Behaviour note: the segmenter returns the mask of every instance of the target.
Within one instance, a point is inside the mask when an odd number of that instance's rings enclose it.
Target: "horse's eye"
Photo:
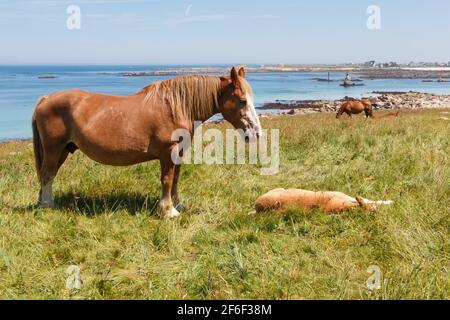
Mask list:
[[[240,103],[243,105],[247,105],[247,100],[245,99],[240,99]]]

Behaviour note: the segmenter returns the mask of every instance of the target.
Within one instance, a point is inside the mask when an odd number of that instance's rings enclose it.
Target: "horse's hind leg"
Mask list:
[[[176,165],[175,168],[173,181],[171,195],[173,204],[176,209],[181,212],[186,211],[186,207],[181,203],[178,191],[178,184],[179,176],[181,168],[181,165]]]
[[[162,194],[159,205],[159,213],[162,217],[167,218],[175,218],[179,216],[180,212],[174,208],[172,198],[172,193],[175,174],[175,170],[176,166],[172,161],[169,154],[169,156],[160,158],[161,170],[161,178]]]
[[[44,148],[43,160],[42,165],[40,172],[41,188],[39,196],[38,206],[42,208],[49,208],[54,207],[54,198],[52,190],[52,185],[55,177],[59,169],[66,159],[68,155],[68,150],[61,146],[60,148]]]

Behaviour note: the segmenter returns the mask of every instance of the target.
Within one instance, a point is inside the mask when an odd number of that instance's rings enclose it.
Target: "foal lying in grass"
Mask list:
[[[329,213],[338,213],[355,208],[363,208],[372,211],[376,211],[379,205],[388,205],[394,203],[391,201],[373,201],[358,197],[355,198],[340,192],[316,192],[298,189],[275,189],[263,195],[257,199],[255,207],[257,213],[268,211],[275,211],[282,212],[291,207],[296,207],[303,208],[308,210],[318,208]]]
[[[399,112],[391,112],[387,113],[379,115],[376,115],[372,118],[375,119],[387,119],[398,118],[399,114]]]

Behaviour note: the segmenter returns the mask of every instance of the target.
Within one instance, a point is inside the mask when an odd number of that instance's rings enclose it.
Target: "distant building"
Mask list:
[[[394,62],[390,62],[386,63],[380,63],[376,65],[379,68],[396,68],[400,67],[398,63]]]

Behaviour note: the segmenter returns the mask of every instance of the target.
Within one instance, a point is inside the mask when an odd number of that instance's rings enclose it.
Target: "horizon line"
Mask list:
[[[65,63],[39,63],[35,62],[17,63],[4,63],[0,62],[0,67],[15,66],[119,66],[117,65],[124,66],[224,66],[228,65],[231,66],[236,65],[259,66],[291,65],[302,65],[306,66],[325,65],[360,65],[370,61],[360,61],[358,62],[279,62],[261,63],[255,62],[251,63],[241,62],[237,63],[229,62],[213,62],[209,63],[201,62],[171,62],[167,63],[157,62],[138,62],[134,63],[126,62],[96,63],[97,62]],[[381,63],[396,63],[402,65],[413,63],[438,64],[450,64],[450,61],[416,61],[402,62],[393,60],[391,61],[380,61],[372,60],[378,64]]]

